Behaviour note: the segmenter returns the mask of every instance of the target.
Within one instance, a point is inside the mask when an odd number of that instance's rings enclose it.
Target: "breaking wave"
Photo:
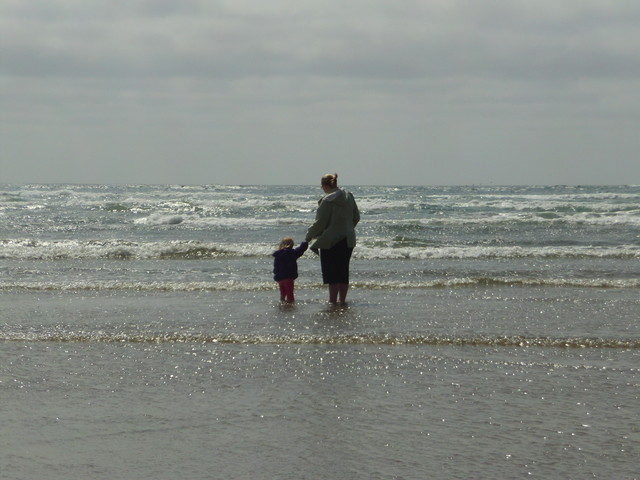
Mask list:
[[[146,242],[140,242],[121,240],[61,240],[43,241],[27,239],[21,240],[0,240],[0,259],[15,260],[58,260],[81,259],[188,259],[242,256],[253,256],[258,254],[255,245],[247,244],[238,244],[230,245],[192,241]],[[264,255],[272,251],[264,249],[258,253]]]
[[[235,243],[231,244],[204,242],[192,240],[181,240],[161,242],[139,242],[116,239],[112,240],[51,240],[18,239],[14,240],[0,240],[0,259],[11,260],[57,260],[80,259],[194,259],[228,257],[269,257],[275,247],[270,244]],[[362,241],[354,251],[355,258],[375,260],[394,259],[443,259],[534,258],[594,258],[635,259],[640,258],[640,245],[626,245],[606,247],[574,246],[538,246],[534,247],[514,246],[373,246]]]

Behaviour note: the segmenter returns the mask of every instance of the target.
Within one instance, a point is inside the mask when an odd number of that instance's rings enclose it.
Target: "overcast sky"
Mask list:
[[[424,185],[483,184],[640,184],[640,1],[631,0],[0,0],[0,183],[62,182],[81,183],[269,184],[317,184],[322,173],[339,172],[341,184]]]

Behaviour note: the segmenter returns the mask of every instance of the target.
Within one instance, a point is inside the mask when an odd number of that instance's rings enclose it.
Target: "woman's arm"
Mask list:
[[[359,223],[360,219],[360,213],[356,203],[355,199],[351,193],[350,192],[350,196],[353,203],[353,225],[354,227]]]
[[[315,222],[310,226],[307,232],[305,239],[308,242],[313,239],[321,235],[327,227],[329,223],[331,215],[331,206],[326,202],[321,202],[317,210]]]

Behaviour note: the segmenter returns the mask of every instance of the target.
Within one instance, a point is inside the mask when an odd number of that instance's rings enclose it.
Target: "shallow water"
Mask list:
[[[640,347],[640,188],[636,186],[590,187],[354,187],[362,213],[352,271],[352,286],[347,307],[329,307],[315,255],[300,258],[295,305],[281,305],[271,274],[273,249],[284,234],[300,240],[312,218],[319,192],[309,187],[27,185],[0,187],[0,390],[1,396],[0,475],[2,479],[170,478],[301,479],[638,478],[640,395],[638,371]]]
[[[0,346],[4,421],[2,461],[6,478],[174,478],[179,475],[203,478],[422,478],[429,471],[432,478],[551,478],[635,478],[638,449],[638,324],[630,317],[613,326],[602,316],[580,317],[580,301],[538,309],[544,289],[491,290],[393,292],[352,290],[353,300],[348,307],[330,308],[322,302],[323,290],[302,291],[296,306],[282,306],[273,299],[275,292],[235,293],[154,293],[70,292],[42,294],[35,309],[30,291],[2,295],[11,315],[24,321],[3,327],[11,332]],[[624,291],[605,291],[584,301],[602,308],[635,302]],[[529,303],[527,321],[507,305]],[[580,347],[589,337],[596,346]]]

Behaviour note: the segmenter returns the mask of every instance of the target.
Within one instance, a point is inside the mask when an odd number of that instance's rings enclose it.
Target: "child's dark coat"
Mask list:
[[[273,254],[274,260],[274,280],[277,281],[290,278],[295,280],[298,276],[297,259],[304,254],[308,247],[308,242],[302,242],[298,248],[287,248],[275,251]]]

